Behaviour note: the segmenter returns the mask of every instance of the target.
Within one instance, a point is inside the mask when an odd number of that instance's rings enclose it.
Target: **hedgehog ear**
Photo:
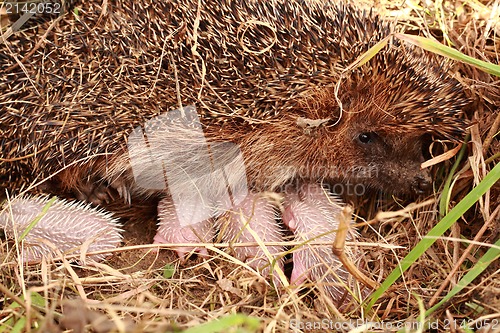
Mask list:
[[[334,87],[328,86],[327,87],[313,88],[307,90],[299,101],[299,107],[304,117],[315,119],[332,119],[332,123],[338,123],[338,119],[340,114],[340,109],[335,96]],[[350,99],[345,96],[338,96],[342,101],[344,110],[350,103]]]

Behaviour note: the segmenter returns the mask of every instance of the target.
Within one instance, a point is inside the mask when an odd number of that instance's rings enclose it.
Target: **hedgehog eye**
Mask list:
[[[373,142],[376,136],[376,134],[372,132],[365,132],[360,134],[359,134],[357,139],[358,139],[359,142],[363,144],[368,144]]]

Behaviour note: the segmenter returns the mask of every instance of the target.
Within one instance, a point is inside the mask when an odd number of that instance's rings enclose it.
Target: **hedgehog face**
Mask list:
[[[423,154],[424,138],[425,133],[417,131],[402,133],[388,131],[364,122],[359,122],[347,115],[345,120],[336,126],[329,128],[328,127],[311,131],[305,131],[300,135],[289,131],[287,140],[283,138],[282,142],[290,142],[296,146],[287,148],[289,160],[288,165],[293,165],[292,170],[299,170],[292,176],[297,179],[302,179],[355,185],[356,193],[360,192],[358,188],[362,186],[388,192],[408,195],[426,193],[431,187],[431,179],[428,171],[420,169],[421,164],[424,160]],[[278,143],[274,145],[275,150],[282,143]],[[281,147],[279,151],[287,151]],[[271,157],[270,163],[274,162]]]
[[[431,181],[428,172],[419,168],[424,159],[422,152],[424,134],[418,133],[395,134],[369,126],[361,125],[354,121],[343,121],[336,126],[305,127],[297,125],[297,118],[289,117],[251,132],[244,140],[241,145],[246,164],[249,180],[253,187],[260,190],[274,190],[281,191],[282,186],[298,180],[317,182],[325,181],[336,184],[353,184],[381,190],[391,193],[410,194],[420,194],[430,189]]]
[[[353,153],[358,164],[346,178],[348,180],[355,183],[361,183],[374,188],[383,190],[394,193],[411,194],[423,194],[431,188],[431,179],[428,171],[419,168],[424,159],[422,152],[422,147],[423,141],[422,137],[409,134],[405,135],[395,135],[381,131],[372,131],[360,130],[356,131],[347,139],[351,141]]]
[[[308,145],[317,147],[310,159],[317,159],[316,163],[326,165],[332,170],[327,177],[337,181],[359,184],[391,193],[408,194],[422,194],[431,189],[431,179],[428,170],[421,170],[426,139],[430,134],[456,141],[461,139],[465,126],[461,116],[461,110],[468,102],[458,82],[451,78],[445,78],[431,70],[427,75],[422,74],[421,64],[414,64],[413,71],[404,71],[397,75],[386,74],[375,77],[353,75],[341,85],[338,96],[328,87],[319,90],[306,99],[303,107],[306,118],[317,119],[338,119],[335,125],[318,131],[318,140]],[[319,152],[330,152],[329,158],[318,158]],[[342,100],[342,113],[336,102]],[[404,85],[399,81],[405,76]],[[444,99],[441,95],[447,95],[450,99]]]
[[[421,164],[424,160],[423,153],[425,130],[417,127],[409,129],[399,126],[390,113],[380,109],[380,103],[371,103],[358,99],[362,101],[361,105],[352,103],[348,104],[346,111],[337,129],[337,133],[331,133],[330,135],[340,134],[339,140],[343,143],[343,148],[338,148],[343,156],[337,156],[341,168],[345,163],[346,173],[344,180],[391,193],[408,194],[423,194],[431,188],[431,179],[428,171],[420,168]],[[375,113],[374,108],[379,108]]]
[[[251,143],[246,143],[242,146],[252,150],[247,153],[249,169],[257,171],[257,176],[250,175],[250,179],[268,190],[274,190],[278,186],[294,180],[325,181],[337,184],[351,184],[385,191],[390,193],[409,194],[422,194],[431,188],[431,180],[427,170],[421,170],[420,166],[423,161],[423,140],[427,130],[417,127],[409,128],[400,126],[391,113],[380,107],[389,103],[378,98],[381,94],[360,94],[344,99],[344,109],[340,120],[336,125],[321,124],[321,119],[330,119],[339,114],[339,109],[329,91],[319,91],[309,97],[303,106],[304,113],[297,115],[290,115],[268,125],[260,131],[252,133]],[[263,174],[266,180],[261,181]]]

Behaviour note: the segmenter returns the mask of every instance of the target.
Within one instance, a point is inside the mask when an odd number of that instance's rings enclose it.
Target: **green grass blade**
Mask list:
[[[14,302],[7,306],[6,309],[12,310],[11,314],[16,314],[16,316],[20,316],[17,320],[12,316],[0,324],[0,333],[7,332],[11,333],[20,332],[25,332],[26,321],[25,312],[21,305],[14,301]],[[42,308],[46,306],[46,301],[42,295],[37,292],[31,292],[31,303],[36,306]],[[24,297],[20,298],[24,301]]]
[[[215,333],[222,332],[220,333],[229,332],[257,332],[260,325],[260,319],[241,314],[234,314],[226,317],[208,322],[204,324],[187,329],[182,333]],[[235,327],[245,326],[246,330],[242,328],[235,331]]]
[[[452,167],[446,180],[442,191],[439,206],[439,211],[441,217],[445,216],[448,212],[449,203],[451,191],[451,184],[456,171],[467,149],[467,145],[464,143],[461,148],[458,154],[455,162]],[[469,133],[465,141],[467,142],[469,137]]]
[[[361,66],[366,63],[372,58],[383,48],[387,45],[389,41],[391,36],[387,36],[387,37],[378,42],[373,46],[365,52],[358,57],[354,62],[350,64],[346,70],[350,70]]]
[[[47,203],[43,208],[41,213],[30,223],[28,227],[24,230],[19,239],[19,241],[22,241],[27,235],[37,224],[43,217],[48,211],[57,198],[53,196]]]
[[[435,305],[431,308],[426,311],[426,316],[428,316],[434,312],[438,308],[454,296],[464,288],[468,285],[488,267],[491,263],[500,258],[500,238],[477,262],[469,271],[442,300]]]
[[[488,73],[496,76],[500,76],[500,65],[496,65],[491,63],[476,59],[472,57],[466,55],[457,50],[425,37],[396,33],[395,36],[400,39],[408,42],[412,44],[420,47],[428,51],[459,61],[472,65]]]
[[[168,264],[166,264],[163,268],[163,278],[168,279],[172,278],[172,277],[175,273],[176,270],[174,265]]]
[[[399,269],[393,270],[377,290],[372,294],[366,307],[366,311],[370,311],[373,306],[378,299],[415,261],[445,232],[471,207],[472,207],[487,190],[500,179],[500,164],[497,164],[471,192],[466,195],[435,227],[431,229],[427,235],[410,252],[401,262]]]
[[[26,322],[26,317],[22,317],[17,321],[10,332],[11,333],[21,333],[25,332]]]

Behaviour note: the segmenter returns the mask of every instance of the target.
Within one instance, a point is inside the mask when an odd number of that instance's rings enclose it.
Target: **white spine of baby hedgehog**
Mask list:
[[[339,226],[339,220],[342,209],[338,198],[328,192],[319,185],[315,184],[304,184],[294,193],[289,193],[286,197],[284,205],[283,222],[294,232],[295,241],[299,242],[298,249],[294,251],[293,260],[293,268],[290,284],[298,285],[309,279],[334,300],[341,300],[347,296],[346,291],[352,292],[353,284],[348,273],[339,260],[333,253],[332,248]],[[352,259],[356,257],[350,247],[346,247],[345,250],[348,257]],[[356,233],[348,232],[346,240],[351,241],[357,237]],[[315,242],[321,245],[310,245]]]
[[[283,246],[279,245],[260,245],[265,242],[280,242],[283,237],[282,230],[275,220],[277,216],[276,205],[273,201],[275,201],[264,193],[248,193],[245,199],[238,204],[233,206],[227,213],[218,218],[217,222],[221,235],[222,240],[231,244],[236,243],[250,243],[254,245],[233,247],[232,250],[236,258],[247,263],[251,267],[261,272],[263,276],[269,276],[274,269],[274,265],[283,271],[283,261],[280,256],[283,251]],[[275,275],[275,283],[278,282],[277,275]]]
[[[3,228],[7,237],[18,239],[38,217],[39,219],[27,233],[22,241],[23,246],[22,261],[34,261],[46,257],[55,257],[59,253],[75,255],[80,254],[83,249],[87,252],[111,250],[117,247],[122,242],[121,230],[118,226],[117,220],[113,218],[111,214],[101,209],[93,208],[88,204],[72,202],[60,199],[51,199],[47,196],[21,196],[7,203],[0,214],[0,228]],[[104,259],[108,254],[97,254],[90,256],[91,259],[99,261]]]
[[[158,229],[154,239],[154,244],[163,244],[202,243],[212,242],[215,234],[214,225],[214,221],[211,217],[192,224],[184,225],[180,222],[176,208],[174,204],[170,198],[166,197],[161,200],[158,205]],[[199,252],[203,256],[207,257],[208,253],[206,248],[200,248],[184,246],[176,246],[174,249],[180,258],[184,259],[187,254],[191,251]]]

